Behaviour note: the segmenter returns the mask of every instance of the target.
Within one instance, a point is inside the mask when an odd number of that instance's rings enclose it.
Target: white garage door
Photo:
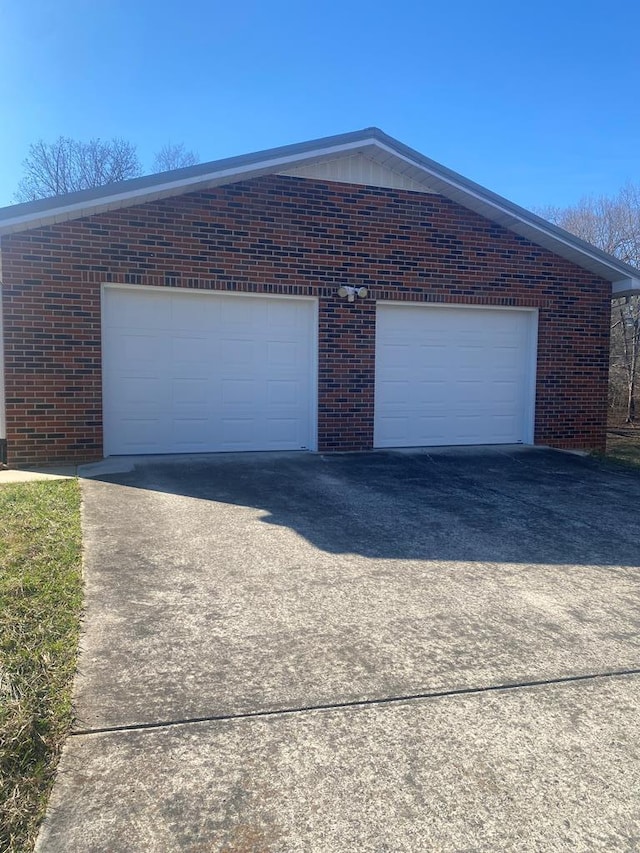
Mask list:
[[[191,453],[218,451],[313,449],[315,401],[315,306],[311,300],[154,289],[105,287],[103,291],[103,390],[105,455],[120,454]]]
[[[389,447],[515,443],[533,441],[533,402],[535,374],[536,314],[532,311],[384,304],[378,302],[376,345],[375,447]]]

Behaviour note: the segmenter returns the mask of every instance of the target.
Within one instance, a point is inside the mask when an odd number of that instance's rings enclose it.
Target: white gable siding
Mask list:
[[[426,184],[419,182],[371,159],[361,154],[354,154],[320,162],[304,164],[279,172],[280,175],[339,182],[350,183],[387,188],[408,190],[426,193],[433,192]]]

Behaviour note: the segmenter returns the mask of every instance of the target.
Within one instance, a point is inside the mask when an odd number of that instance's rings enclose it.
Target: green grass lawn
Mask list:
[[[625,427],[619,427],[610,429],[607,436],[607,456],[617,461],[632,465],[640,466],[640,427],[627,426]]]
[[[71,688],[75,670],[82,596],[80,508],[79,484],[75,479],[0,486],[0,852],[25,853],[31,850],[43,815],[62,745],[72,722]]]

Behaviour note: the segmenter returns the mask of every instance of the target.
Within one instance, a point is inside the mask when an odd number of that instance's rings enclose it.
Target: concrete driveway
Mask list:
[[[87,611],[77,687],[77,726],[65,749],[39,851],[218,851],[232,853],[355,851],[640,850],[640,595],[640,473],[553,451],[522,449],[344,455],[231,455],[110,461],[83,482]]]

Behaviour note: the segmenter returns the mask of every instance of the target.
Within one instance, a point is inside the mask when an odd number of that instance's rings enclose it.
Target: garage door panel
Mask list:
[[[436,384],[446,383],[449,377],[449,369],[446,360],[441,358],[437,363],[431,364],[424,364],[420,365],[420,375],[424,382],[430,382]]]
[[[479,359],[482,359],[483,351],[483,347],[479,344],[470,345],[464,344],[455,349],[449,348],[453,360],[457,363],[459,367],[466,368],[471,368],[478,371],[478,365]]]
[[[418,382],[414,389],[410,386],[407,393],[410,404],[420,403],[420,411],[430,407],[446,404],[449,398],[449,385],[443,381],[437,381],[425,380],[427,381]]]
[[[267,387],[267,400],[270,406],[280,408],[283,406],[291,407],[296,405],[301,397],[300,386],[299,382],[285,379],[276,381],[274,380],[268,382]]]
[[[269,364],[294,368],[297,359],[300,355],[300,347],[293,341],[275,341],[271,340],[266,342],[266,357]]]
[[[121,402],[128,411],[135,411],[139,408],[153,406],[157,412],[168,402],[169,396],[164,382],[157,377],[145,375],[131,376],[124,374],[121,378]]]
[[[411,387],[409,382],[398,380],[380,381],[378,392],[380,399],[390,408],[399,404],[404,405],[409,403]]]
[[[410,352],[409,347],[406,347],[407,356],[405,366],[409,366],[412,362],[426,370],[442,370],[442,366],[447,357],[446,354],[447,348],[443,345],[437,345],[419,344],[413,353]]]
[[[284,417],[278,418],[274,417],[266,420],[265,427],[271,443],[275,445],[285,445],[297,440],[299,431],[297,419]]]
[[[410,420],[416,424],[417,433],[425,442],[432,436],[436,436],[444,438],[446,435],[446,426],[447,416],[441,411],[435,411],[429,414],[422,412],[416,412]]]
[[[248,368],[250,372],[253,370],[258,354],[256,341],[250,338],[234,338],[222,336],[215,342],[219,351],[217,357],[220,362],[229,368],[234,373],[240,374]]]
[[[532,395],[532,349],[534,342],[531,312],[477,308],[385,305],[378,303],[376,345],[376,377],[374,443],[379,447],[461,444],[512,443],[525,441],[530,427],[528,412]]]
[[[139,292],[131,291],[131,298],[127,300],[126,304],[107,302],[103,312],[104,322],[109,328],[159,330],[168,328],[171,324],[171,305],[168,301],[158,306],[151,291],[140,290]]]
[[[170,299],[170,319],[163,328],[170,328],[178,332],[182,332],[186,334],[193,334],[202,333],[202,337],[206,340],[208,332],[220,327],[220,314],[219,305],[214,301],[209,301],[199,296],[192,297],[198,300],[198,311],[193,311],[193,305],[188,302],[189,298]]]
[[[173,402],[180,407],[196,405],[202,407],[207,407],[210,399],[210,384],[206,378],[177,378],[172,380],[171,385]]]
[[[228,418],[224,417],[221,421],[221,443],[225,448],[247,446],[252,443],[255,437],[255,423],[253,418]]]
[[[173,365],[186,364],[191,368],[201,366],[205,366],[207,361],[211,356],[211,344],[207,337],[203,337],[191,336],[187,337],[181,336],[170,336],[169,339]],[[164,338],[160,343],[166,346],[168,338]]]
[[[186,417],[182,418],[173,418],[171,425],[171,440],[174,445],[181,448],[185,452],[196,452],[206,446],[210,436],[209,419],[206,417]]]
[[[407,417],[398,417],[388,416],[383,419],[379,426],[379,433],[378,437],[381,442],[389,442],[389,444],[378,444],[378,446],[406,446],[405,442],[409,434],[409,421]]]
[[[507,347],[505,346],[501,347],[494,344],[485,354],[487,365],[497,370],[517,372],[520,361],[520,348],[512,346]]]
[[[511,436],[517,425],[516,420],[513,415],[507,415],[503,416],[497,415],[493,415],[491,421],[491,432],[497,436]]]
[[[488,390],[484,381],[475,379],[460,379],[453,387],[449,389],[452,394],[462,399],[466,407],[474,407],[481,406],[487,395]]]
[[[113,356],[121,368],[131,368],[136,369],[137,365],[146,364],[156,366],[162,355],[163,347],[163,340],[155,334],[136,334],[125,332],[119,336],[119,349]]]
[[[520,397],[520,389],[515,381],[509,381],[497,380],[491,384],[491,398],[494,403],[498,404],[503,403],[517,405]]]
[[[285,303],[284,301],[282,305],[276,305],[273,301],[270,303],[265,303],[266,317],[266,322],[269,328],[275,331],[290,330],[294,330],[298,328],[302,319],[300,314],[305,311],[300,305],[293,302]]]
[[[314,305],[308,300],[156,290],[140,291],[105,287],[103,305],[103,358],[105,453],[158,453],[309,448],[312,444],[315,328]]]
[[[220,317],[222,324],[232,326],[249,327],[253,326],[255,313],[257,307],[255,304],[249,305],[245,305],[233,300],[227,300],[219,303],[220,307]]]
[[[221,402],[226,406],[237,405],[255,407],[259,391],[258,382],[250,379],[230,379],[221,381]]]
[[[158,430],[158,418],[133,418],[124,416],[119,419],[122,446],[126,448],[125,453],[159,452],[164,438],[164,431]]]
[[[387,343],[385,366],[386,371],[390,371],[394,369],[405,369],[410,365],[411,353],[410,348],[406,345],[398,343]]]

